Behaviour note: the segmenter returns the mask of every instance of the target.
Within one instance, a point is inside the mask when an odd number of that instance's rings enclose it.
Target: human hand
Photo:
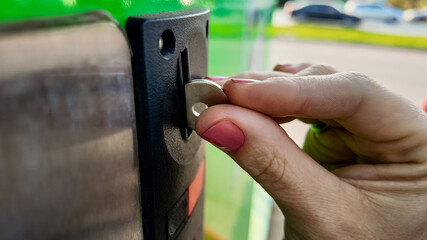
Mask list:
[[[427,115],[411,103],[386,90],[362,74],[352,73],[337,73],[330,67],[319,65],[287,72],[290,66],[275,67],[285,73],[237,75],[222,85],[232,105],[220,105],[209,108],[199,116],[196,127],[198,134],[226,152],[272,196],[286,217],[286,239],[302,238],[307,239],[427,239]],[[322,122],[330,126],[327,130],[319,132],[309,131],[304,152],[291,140],[277,122],[286,122],[296,118],[315,123]]]

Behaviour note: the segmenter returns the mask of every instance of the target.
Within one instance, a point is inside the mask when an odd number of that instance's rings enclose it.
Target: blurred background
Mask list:
[[[301,62],[320,63],[328,64],[340,71],[352,71],[365,73],[384,86],[410,100],[419,107],[427,98],[427,75],[424,69],[427,65],[427,23],[426,19],[427,11],[427,1],[371,0],[351,0],[347,1],[335,0],[316,1],[302,0],[280,1],[272,16],[272,24],[266,31],[268,36],[271,36],[269,43],[269,66],[270,70],[277,63]],[[308,126],[295,121],[283,126],[296,143],[302,146]],[[283,232],[281,226],[283,219],[279,211],[275,207],[271,219],[271,225],[269,239],[279,239]]]
[[[363,72],[391,90],[409,99],[419,107],[427,97],[427,75],[424,69],[427,67],[427,1],[343,0],[294,0],[294,1],[276,1],[269,20],[268,10],[264,12],[264,18],[259,18],[257,25],[250,25],[259,16],[246,10],[246,26],[239,37],[239,47],[245,41],[250,47],[246,49],[242,48],[242,52],[248,52],[241,62],[240,71],[271,71],[276,64],[282,64],[304,62],[328,64],[340,71],[348,71]],[[259,186],[251,181],[232,161],[219,151],[208,145],[208,163],[215,169],[228,169],[228,175],[222,172],[221,189],[225,186],[235,194],[235,189],[244,189],[238,186],[239,180],[249,185],[246,197],[243,193],[239,202],[239,197],[223,196],[227,193],[215,187],[219,180],[213,175],[207,183],[208,194],[214,198],[232,199],[238,203],[247,202],[250,212],[245,211],[237,213],[235,222],[240,224],[231,228],[231,235],[221,235],[226,239],[268,239],[275,240],[282,239],[284,218],[281,213]],[[299,146],[303,145],[308,125],[295,121],[282,126]],[[211,229],[222,229],[218,226],[223,214],[216,211],[214,206],[219,207],[219,202],[208,200],[206,221],[212,222]],[[220,75],[236,74],[236,69],[226,58],[222,58],[232,69],[225,71],[225,68],[211,67],[211,74]],[[232,34],[240,31],[232,31],[223,26],[217,28],[213,25],[212,30],[218,36],[230,38]],[[244,229],[249,233],[246,237],[242,235]],[[249,219],[246,224],[242,224],[243,219]],[[248,226],[249,227],[240,229],[236,226]],[[220,57],[218,52],[210,54]],[[272,213],[268,212],[272,205]],[[267,217],[269,224],[265,225]],[[218,234],[224,230],[217,230]]]
[[[388,88],[409,99],[419,106],[427,96],[427,0],[321,0],[317,1],[303,0],[288,1],[284,0],[78,0],[3,0],[0,9],[0,27],[19,22],[26,24],[35,20],[96,10],[102,10],[109,14],[123,27],[127,16],[156,12],[180,10],[190,8],[207,8],[211,10],[209,34],[209,57],[208,66],[210,76],[229,76],[241,72],[271,71],[276,64],[305,62],[330,64],[340,71],[350,71],[363,72]],[[269,196],[243,171],[231,159],[208,143],[206,165],[205,239],[266,239],[277,240],[283,238],[283,217]],[[297,144],[302,145],[308,127],[296,121],[283,126]],[[8,69],[8,60],[16,51],[1,42],[9,37],[6,31],[0,33],[0,53],[3,57],[0,62],[0,69]],[[4,114],[0,119],[4,131],[8,124]],[[31,55],[33,51],[28,51],[24,54]]]

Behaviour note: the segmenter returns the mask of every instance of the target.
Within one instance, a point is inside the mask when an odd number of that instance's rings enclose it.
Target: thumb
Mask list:
[[[209,108],[200,115],[196,125],[197,133],[203,138],[218,147],[226,153],[263,187],[275,200],[285,214],[299,215],[316,214],[320,205],[324,212],[328,204],[332,210],[342,191],[342,187],[347,184],[342,182],[334,175],[322,167],[301,150],[278,124],[269,117],[255,111],[232,105],[218,105]]]

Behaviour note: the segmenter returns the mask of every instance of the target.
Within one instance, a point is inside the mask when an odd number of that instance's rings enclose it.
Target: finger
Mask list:
[[[237,80],[227,81],[223,88],[230,99],[231,103],[237,105],[252,109],[275,117],[294,116],[305,118],[321,118],[328,119],[338,117],[343,117],[351,114],[353,110],[363,97],[365,93],[359,84],[354,81],[351,74],[340,73],[335,75],[317,76],[289,77],[271,78],[265,81],[253,82],[244,82]]]
[[[198,134],[224,151],[251,176],[273,197],[287,217],[294,219],[303,217],[307,221],[318,221],[325,216],[318,211],[325,211],[339,215],[337,211],[343,211],[336,208],[336,201],[345,204],[342,193],[345,192],[350,199],[358,197],[359,192],[355,188],[342,182],[335,176],[319,165],[308,156],[291,140],[280,126],[269,117],[251,110],[231,105],[218,105],[209,108],[200,115],[197,121],[196,128]]]
[[[374,137],[369,138],[363,137],[355,137],[354,134],[347,131],[337,131],[337,136],[353,152],[357,155],[356,163],[361,164],[371,163],[375,164],[406,163],[425,163],[427,159],[425,158],[427,150],[426,141],[427,143],[427,121],[424,121],[424,127],[423,125],[422,116],[417,117],[414,113],[415,122],[411,123],[412,119],[406,119],[406,117],[401,120],[400,126],[394,126],[398,129],[382,129],[381,123],[371,123],[371,125],[376,125],[377,130],[375,130],[369,126],[365,126],[373,131],[372,135],[379,137],[392,139],[386,135],[395,134],[394,140],[387,140],[383,141],[374,139]],[[403,129],[409,132],[401,134],[399,132]],[[416,164],[412,166],[417,166]]]
[[[265,80],[270,78],[281,77],[287,77],[295,75],[297,76],[320,75],[327,75],[332,74],[337,72],[333,67],[323,64],[311,66],[311,64],[305,63],[301,63],[299,64],[289,64],[289,67],[277,67],[280,66],[288,66],[286,65],[279,65],[275,67],[275,72],[263,73],[265,72],[252,72],[240,73],[230,77],[211,77],[205,78],[210,80],[217,81],[221,80],[222,81],[232,79],[246,79],[261,80]]]
[[[275,69],[286,71],[292,69],[296,71],[301,71],[296,75],[300,76],[319,75],[327,75],[335,73],[336,71],[333,67],[323,64],[311,66],[311,64],[307,63],[301,63],[299,64],[292,64],[278,65]],[[303,118],[299,119],[305,123],[309,123],[314,124],[319,122],[319,120],[315,119]],[[238,76],[250,78],[259,79],[262,78],[256,74],[255,75],[247,74],[244,74],[240,75],[235,75]],[[271,77],[271,75],[265,74],[263,80],[268,79],[265,77]],[[286,121],[290,117],[285,117]],[[222,87],[225,83],[224,81]],[[279,119],[281,118],[277,118],[275,119]],[[261,75],[263,74],[258,74]]]
[[[260,72],[249,72],[245,73],[241,73],[230,77],[222,76],[209,76],[204,79],[213,81],[217,83],[222,86],[224,85],[227,80],[234,79],[244,79],[261,80],[265,80],[270,78],[281,77],[287,77],[292,76],[292,74],[281,72],[272,72],[268,73]],[[320,75],[327,75],[332,74],[336,72],[336,70],[330,66],[324,64],[311,66],[310,64],[306,63],[302,63],[300,64],[296,64],[294,69],[301,69],[301,71],[296,74],[297,76]]]
[[[223,87],[226,81],[230,80],[232,78],[242,80],[265,80],[269,78],[276,77],[290,76],[290,74],[285,74],[277,72],[271,73],[257,73],[251,72],[253,73],[243,73],[235,75],[231,77],[221,76],[216,76],[206,77],[205,79],[213,81]],[[313,75],[326,75],[331,74],[337,72],[334,68],[328,65],[323,65],[325,64],[311,66],[311,64],[307,63],[302,63],[298,64],[292,64],[278,65],[283,67],[286,71],[286,66],[289,65],[291,69],[297,70],[301,69],[302,71],[297,74],[298,76]],[[275,119],[278,124],[290,122],[294,120],[294,117],[281,117]],[[298,119],[301,121],[308,124],[314,124],[319,123],[319,120],[314,119],[310,119],[304,118],[306,119]]]
[[[410,163],[388,164],[363,164],[353,165],[337,169],[332,172],[338,176],[343,178],[365,180],[409,180],[425,178],[427,177],[427,165],[424,161],[424,163]]]
[[[295,75],[299,76],[316,75],[325,75],[332,74],[338,72],[332,67],[324,64],[316,65],[312,66],[311,64],[307,63],[300,63],[298,64],[291,64],[277,65],[274,69],[275,72],[266,73],[262,72],[253,72],[241,73],[230,77],[229,79],[248,79],[261,80],[265,80],[269,78],[280,77],[286,77]],[[225,78],[220,80],[226,80]]]
[[[320,75],[328,75],[333,74],[339,72],[330,66],[325,64],[318,64],[306,68],[302,70],[295,74],[297,76],[301,76]]]
[[[207,76],[209,77],[205,77],[205,79],[213,81],[220,81],[229,80],[230,78],[231,77],[223,76]]]
[[[384,89],[362,74],[352,73],[337,73],[332,75],[275,78],[259,82],[244,83],[232,80],[226,82],[223,88],[229,98],[231,103],[276,117],[294,116],[299,118],[334,119],[342,126],[353,133],[357,133],[362,137],[375,141],[392,141],[403,137],[408,134],[415,134],[419,131],[423,135],[427,125],[425,113],[412,104]]]
[[[340,177],[356,179],[377,180],[382,179],[384,180],[396,178],[396,179],[420,176],[420,172],[409,169],[408,166],[418,166],[418,164],[399,164],[394,167],[402,166],[407,168],[411,171],[403,171],[393,167],[390,172],[390,164],[380,168],[381,165],[373,165],[371,160],[360,157],[353,150],[348,147],[347,140],[342,138],[343,136],[348,137],[349,133],[344,129],[329,128],[328,130],[319,132],[310,129],[306,136],[306,139],[303,148],[307,154],[328,170]],[[407,161],[405,159],[401,161]],[[395,172],[392,170],[398,170]]]
[[[334,68],[328,65],[322,64],[314,65],[312,66],[308,64],[307,63],[306,67],[294,75],[297,76],[301,76],[320,75],[328,75],[333,74],[337,72]],[[299,120],[305,123],[310,124],[317,124],[321,122],[317,119],[301,118],[299,118]],[[332,124],[335,125],[337,124]]]
[[[349,167],[350,172],[348,178],[375,179],[382,177],[386,179],[415,178],[423,177],[426,172],[426,161],[419,157],[424,155],[422,148],[416,150],[416,146],[422,145],[426,141],[415,137],[406,137],[396,141],[386,142],[378,142],[356,137],[345,129],[341,127],[330,127],[324,131],[314,131],[310,129],[306,136],[306,140],[303,148],[306,153],[324,167],[330,171],[340,169],[346,174]],[[355,164],[369,164],[363,167],[366,171],[357,172],[358,166],[353,172],[353,168],[348,166]],[[393,168],[386,167],[384,164],[395,164]],[[400,173],[399,166],[402,166]]]
[[[273,191],[276,189],[282,189],[284,185],[291,188],[303,183],[305,188],[311,188],[318,177],[326,178],[332,181],[337,181],[331,174],[311,159],[291,140],[280,126],[270,118],[262,114],[246,109],[230,105],[219,105],[209,108],[201,114],[197,120],[196,128],[198,134],[215,145],[219,147],[232,157],[236,162],[264,187],[275,194],[285,194]],[[311,176],[302,179],[298,176],[299,174]]]
[[[277,65],[274,67],[274,71],[284,72],[288,73],[295,74],[311,66],[311,64],[306,62],[301,62],[303,63],[289,64],[281,64]]]
[[[297,76],[301,76],[320,75],[328,75],[333,74],[337,72],[334,68],[328,65],[322,64],[313,65],[313,66],[307,64],[308,67],[305,68],[294,75]],[[299,118],[299,120],[305,123],[310,124],[317,124],[321,122],[317,119],[301,118]],[[333,123],[333,125],[338,125],[335,123]]]
[[[288,73],[278,72],[270,72],[266,73],[262,72],[247,72],[245,73],[240,73],[230,77],[230,79],[246,79],[261,80],[265,80],[269,78],[276,77],[283,77],[290,76],[292,75]]]
[[[212,81],[218,84],[222,87],[228,79],[229,81],[230,79],[230,77],[222,76],[207,76],[209,77],[205,77],[204,79]]]

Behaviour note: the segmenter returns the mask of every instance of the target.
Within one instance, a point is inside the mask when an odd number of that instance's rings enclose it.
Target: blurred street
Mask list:
[[[365,32],[374,33],[389,34],[393,35],[416,36],[427,36],[427,24],[423,23],[410,23],[401,21],[401,22],[390,24],[382,22],[374,21],[362,21],[362,22],[357,28],[357,29]],[[289,14],[285,13],[282,9],[276,9],[273,14],[272,23],[273,25],[278,27],[285,26],[291,26],[296,24]]]
[[[369,76],[390,90],[397,93],[410,100],[419,106],[427,96],[427,51],[405,49],[353,44],[300,40],[296,40],[283,37],[280,37],[272,40],[270,44],[269,61],[269,68],[271,69],[277,64],[295,63],[305,61],[312,63],[322,63],[334,66],[337,70],[344,71],[362,72]],[[283,126],[289,135],[298,145],[302,146],[308,126],[298,121],[294,121]],[[271,229],[269,240],[275,240],[282,239],[283,229],[283,217],[278,211],[273,214],[271,224],[276,226]]]

